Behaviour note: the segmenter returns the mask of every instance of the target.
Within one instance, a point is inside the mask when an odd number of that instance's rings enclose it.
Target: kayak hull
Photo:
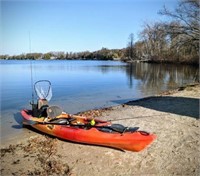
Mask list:
[[[77,126],[66,125],[44,124],[36,124],[38,123],[32,124],[30,123],[31,126],[36,129],[46,134],[57,137],[61,139],[62,139],[74,142],[88,144],[104,146],[110,147],[122,150],[126,150],[131,151],[138,152],[144,149],[156,139],[156,137],[154,134],[150,134],[146,132],[142,131],[129,132],[121,133],[116,132],[112,133],[104,132],[101,131],[97,128],[91,127],[93,128],[81,128]],[[28,110],[22,110],[21,113],[25,121],[30,122],[41,122],[45,119],[41,118],[33,117],[30,112],[32,112]],[[103,126],[111,124],[106,121],[96,120],[97,119],[94,120],[98,122],[98,126]],[[91,119],[89,119],[84,117],[78,116],[75,117],[80,121],[87,121]],[[56,118],[69,118],[67,114],[63,114]]]

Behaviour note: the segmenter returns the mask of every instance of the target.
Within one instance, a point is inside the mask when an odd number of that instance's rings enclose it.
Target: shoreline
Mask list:
[[[116,107],[124,106],[129,103],[132,102],[136,102],[150,99],[154,97],[165,95],[169,95],[174,93],[178,91],[181,91],[187,88],[187,87],[191,87],[200,85],[199,83],[193,83],[179,87],[175,89],[164,91],[160,93],[153,96],[149,96],[133,100],[125,102],[125,103],[118,105],[107,107],[102,108],[98,109],[93,109],[81,112],[76,113],[75,115],[89,116],[92,117],[98,118],[102,113],[103,112],[111,110]],[[38,135],[37,131],[34,131],[25,127],[26,132],[21,133],[20,136],[21,137],[20,140],[14,136],[13,135],[12,139],[1,140],[0,143],[1,144],[1,148],[3,147],[5,148],[14,143],[14,144],[18,144],[22,142],[24,142],[29,138],[33,136],[33,135],[36,136]],[[107,118],[106,120],[108,120]]]
[[[93,59],[89,58],[74,58],[62,59],[58,58],[46,59],[42,58],[36,59],[25,58],[21,59],[14,58],[10,59],[5,58],[0,58],[0,62],[1,60],[10,61],[14,60],[19,61],[31,60],[34,61],[75,61],[79,60],[84,61],[118,61],[123,62],[128,64],[137,63],[141,63],[158,64],[171,64],[186,65],[190,65],[199,66],[199,62],[195,61],[178,61],[166,60],[160,59],[162,60],[143,59],[144,58],[132,60],[130,58],[129,60],[121,58],[110,58],[106,59],[94,58]],[[0,56],[1,57],[1,54]]]
[[[141,130],[147,131],[157,135],[157,140],[152,143],[148,148],[138,153],[130,152],[122,152],[109,148],[90,145],[86,145],[68,142],[36,133],[30,130],[30,137],[18,140],[18,142],[14,141],[5,145],[1,145],[1,175],[12,175],[12,173],[24,175],[30,174],[37,175],[53,174],[58,175],[94,175],[134,175],[132,174],[141,175],[149,174],[156,175],[198,175],[200,172],[200,146],[199,142],[200,134],[199,108],[200,90],[200,84],[193,84],[188,86],[178,88],[178,89],[162,92],[161,94],[129,102],[113,107],[87,111],[78,114],[95,117],[99,119],[106,120],[112,119],[114,123],[120,123],[126,126],[139,126]],[[118,120],[123,118],[126,120]]]

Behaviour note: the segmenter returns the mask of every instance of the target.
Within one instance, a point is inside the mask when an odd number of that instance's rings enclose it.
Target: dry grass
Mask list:
[[[8,162],[12,165],[27,165],[27,168],[29,167],[28,165],[34,163],[34,167],[32,169],[17,169],[21,167],[16,167],[16,169],[12,170],[12,175],[38,175],[42,176],[55,175],[68,175],[70,174],[70,170],[69,166],[65,163],[61,162],[62,161],[58,158],[62,158],[62,156],[58,155],[57,152],[57,139],[53,139],[45,136],[41,137],[36,137],[29,140],[28,141],[26,145],[21,144],[15,145],[11,145],[7,148],[5,148],[1,149],[1,157],[6,157],[11,160]],[[23,151],[23,158],[19,157],[20,153],[17,152],[19,151]],[[1,170],[1,175],[4,175],[4,167],[2,167]],[[6,173],[6,174],[10,175],[10,172]],[[4,166],[4,163],[1,165]],[[14,156],[16,157],[11,157]],[[20,158],[22,159],[17,159]]]

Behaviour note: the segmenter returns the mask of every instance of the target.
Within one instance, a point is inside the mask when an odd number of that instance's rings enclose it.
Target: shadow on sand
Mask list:
[[[12,128],[18,129],[22,129],[23,127],[23,125],[22,121],[23,123],[23,118],[20,112],[18,112],[13,115],[15,120],[18,124],[16,125],[12,125]]]
[[[174,97],[166,96],[156,97],[152,96],[154,97],[150,97],[134,101],[129,101],[131,102],[126,103],[126,105],[140,106],[151,109],[163,112],[171,113],[184,116],[188,116],[197,119],[199,119],[199,99],[195,98],[179,97]]]

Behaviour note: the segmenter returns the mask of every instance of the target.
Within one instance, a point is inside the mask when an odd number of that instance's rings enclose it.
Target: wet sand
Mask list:
[[[195,176],[200,175],[200,130],[199,109],[200,85],[190,85],[192,86],[183,87],[176,90],[165,92],[160,95],[149,97],[136,101],[129,102],[123,105],[99,110],[93,110],[81,114],[88,116],[94,116],[100,119],[107,120],[114,119],[113,123],[120,123],[126,126],[139,126],[140,130],[144,130],[156,134],[157,138],[149,147],[140,152],[123,152],[110,148],[87,145],[77,144],[60,140],[30,131],[28,135],[21,139],[10,141],[7,144],[1,145],[1,175],[62,175],[85,176],[91,175],[104,176],[124,175],[128,176],[137,175],[160,175],[164,176],[173,175],[190,175]],[[126,120],[116,120],[124,118]]]

